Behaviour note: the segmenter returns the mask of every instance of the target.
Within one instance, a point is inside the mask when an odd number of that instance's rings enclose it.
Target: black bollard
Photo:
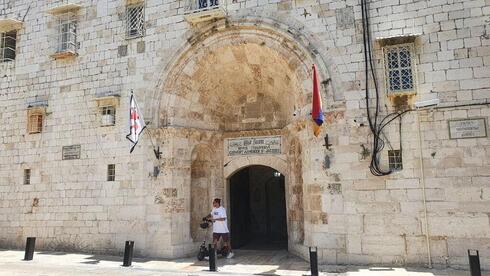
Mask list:
[[[216,251],[214,245],[210,244],[209,245],[208,249],[209,255],[209,270],[214,272],[218,271],[216,269]]]
[[[34,237],[27,237],[26,245],[25,250],[25,255],[24,260],[27,261],[32,260],[33,258],[34,251],[35,247],[35,242],[36,238]]]
[[[317,248],[316,246],[312,251],[313,247],[309,247],[310,263],[311,275],[314,276],[318,276],[318,263],[317,252]]]
[[[471,276],[481,276],[481,271],[479,257],[479,251],[477,250],[468,250],[468,255],[470,268]],[[473,251],[477,254],[471,254],[471,251]]]
[[[133,254],[134,241],[126,241],[125,244],[125,249],[124,254],[123,265],[124,267],[128,267],[131,266],[132,262]]]

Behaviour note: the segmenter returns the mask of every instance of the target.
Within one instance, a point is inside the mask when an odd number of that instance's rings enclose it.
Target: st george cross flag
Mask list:
[[[314,134],[317,138],[321,131],[321,125],[323,124],[324,120],[324,116],[322,108],[322,103],[321,99],[319,83],[317,69],[316,65],[314,63],[313,68],[313,90],[312,113],[312,117],[314,130]]]
[[[138,142],[139,138],[139,137],[142,132],[146,127],[144,120],[135,98],[133,94],[133,92],[131,92],[130,101],[129,124],[129,134],[125,137],[131,142],[131,146],[130,153],[131,153]]]

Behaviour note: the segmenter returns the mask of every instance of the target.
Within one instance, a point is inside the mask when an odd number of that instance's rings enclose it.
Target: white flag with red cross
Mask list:
[[[130,101],[129,124],[129,134],[125,137],[131,142],[131,146],[130,153],[131,153],[138,142],[139,138],[139,137],[142,132],[146,127],[142,114],[138,106],[135,98],[133,94],[133,92],[131,92]]]

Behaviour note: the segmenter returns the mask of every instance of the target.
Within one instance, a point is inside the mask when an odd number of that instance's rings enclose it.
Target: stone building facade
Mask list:
[[[387,170],[390,163],[395,172],[385,176],[373,176],[369,170],[373,141],[366,113],[365,66],[362,11],[360,0],[234,0],[190,2],[185,0],[105,0],[41,1],[7,0],[0,3],[0,30],[3,42],[0,69],[0,141],[0,248],[22,247],[27,236],[36,236],[39,249],[121,253],[125,240],[134,240],[137,255],[174,258],[195,253],[203,236],[195,225],[211,206],[211,198],[223,197],[225,207],[230,206],[230,178],[242,169],[255,165],[268,166],[283,175],[288,251],[306,258],[309,246],[317,246],[321,263],[368,264],[466,266],[468,249],[480,249],[482,267],[490,269],[490,141],[487,136],[490,90],[490,0],[369,0],[370,36],[379,92],[380,118],[394,111],[412,109],[386,127],[381,136],[387,142],[379,157],[382,169]],[[396,75],[391,75],[387,51],[408,44],[412,86],[409,93],[393,91]],[[127,113],[132,89],[148,125],[133,153],[129,154]],[[314,137],[311,126],[312,63],[318,65],[325,121],[320,137]],[[264,152],[246,149],[238,154],[230,154],[230,141],[247,142],[253,137],[268,141],[279,141],[279,150]],[[439,105],[415,109],[415,102],[435,103]],[[369,103],[376,101],[371,77]]]

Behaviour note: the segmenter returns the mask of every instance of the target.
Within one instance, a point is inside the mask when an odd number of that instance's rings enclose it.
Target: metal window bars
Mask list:
[[[70,53],[75,54],[77,51],[77,21],[75,15],[72,13],[66,13],[58,16],[58,33],[56,53]]]
[[[30,169],[24,169],[24,179],[23,184],[26,185],[30,185],[31,171]]]
[[[394,171],[398,171],[403,169],[402,154],[401,150],[388,150],[388,156],[389,166],[390,170]]]
[[[115,164],[109,164],[107,170],[107,181],[115,181]]]
[[[139,37],[143,36],[145,31],[144,24],[144,3],[139,4],[127,6],[126,11],[126,30],[127,28],[126,34],[127,38],[130,38]]]
[[[384,58],[386,78],[386,85],[388,93],[399,93],[414,92],[415,88],[414,71],[414,65],[412,56],[413,54],[413,44],[403,44],[401,45],[388,46],[384,48]]]
[[[0,62],[7,62],[14,61],[16,56],[16,41],[17,31],[13,30],[15,31],[12,31],[0,33]]]

